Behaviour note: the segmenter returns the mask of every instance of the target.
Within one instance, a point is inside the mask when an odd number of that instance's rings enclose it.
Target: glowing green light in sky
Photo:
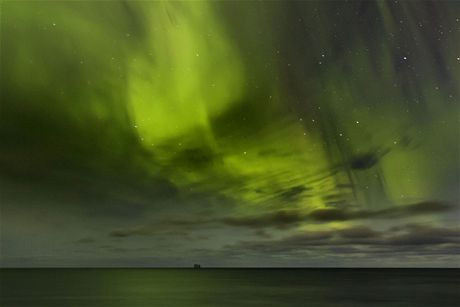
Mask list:
[[[210,126],[210,118],[226,111],[231,104],[237,102],[241,95],[244,81],[243,70],[237,51],[225,35],[207,2],[198,2],[193,5],[172,2],[145,6],[145,13],[148,18],[146,38],[147,42],[139,54],[135,53],[130,59],[128,68],[129,98],[134,122],[144,146],[148,147],[168,139],[183,136],[193,131],[198,134],[211,146],[216,145]],[[182,140],[185,146],[188,140]]]
[[[1,3],[0,136],[0,184],[10,187],[7,199],[12,218],[7,223],[12,243],[22,236],[18,221],[30,209],[30,217],[43,206],[70,216],[86,215],[79,222],[91,224],[85,217],[105,216],[100,224],[93,222],[94,230],[120,239],[126,233],[107,231],[133,225],[134,233],[144,235],[154,233],[151,226],[173,216],[179,227],[222,227],[222,237],[239,240],[234,220],[242,217],[257,223],[248,226],[252,231],[260,225],[260,215],[272,223],[266,227],[280,235],[289,221],[289,231],[313,229],[341,229],[357,223],[374,224],[374,213],[422,202],[458,202],[458,119],[460,47],[456,6],[453,2],[398,1],[351,1],[5,1]],[[339,214],[330,220],[306,219],[316,209],[328,209],[332,212],[362,210],[358,218]],[[28,223],[30,234],[41,224],[35,221]],[[434,214],[422,219],[443,220],[445,216]],[[213,238],[208,245],[214,247],[224,240]],[[301,216],[290,220],[292,212]]]

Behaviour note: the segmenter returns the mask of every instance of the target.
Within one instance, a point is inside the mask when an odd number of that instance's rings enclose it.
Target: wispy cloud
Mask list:
[[[285,229],[296,227],[305,222],[324,223],[335,221],[344,221],[366,219],[388,219],[408,217],[416,215],[442,213],[454,209],[454,205],[442,202],[431,201],[429,202],[423,202],[402,206],[396,206],[389,208],[374,210],[360,209],[362,210],[354,210],[335,208],[330,208],[318,209],[305,213],[299,210],[282,210],[254,215],[231,216],[217,217],[199,217],[195,219],[176,219],[162,220],[146,224],[112,230],[109,235],[113,237],[127,237],[135,235],[145,235],[158,234],[171,229],[191,231],[204,228],[224,226],[249,228],[252,229],[264,229],[268,228]],[[347,233],[351,236],[354,233]]]
[[[321,250],[327,252],[332,252],[344,246],[348,248],[347,253],[351,254],[355,253],[366,254],[387,253],[392,252],[416,254],[419,252],[426,254],[444,254],[457,255],[460,250],[460,229],[428,226],[406,226],[399,229],[389,229],[385,231],[377,231],[365,226],[357,226],[338,230],[310,231],[284,237],[280,239],[271,240],[244,241],[234,244],[228,245],[223,249],[228,249],[234,251],[238,251],[243,254],[252,253],[284,254],[316,251]]]

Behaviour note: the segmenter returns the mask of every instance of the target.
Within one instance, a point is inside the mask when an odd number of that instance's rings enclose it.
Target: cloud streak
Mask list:
[[[219,217],[211,218],[183,219],[177,219],[161,220],[154,223],[112,230],[109,234],[112,237],[117,237],[121,238],[138,235],[148,235],[161,234],[166,230],[177,229],[190,231],[203,228],[229,226],[230,227],[239,227],[253,229],[260,229],[273,228],[281,230],[297,227],[302,223],[310,222],[319,223],[324,223],[336,221],[345,221],[367,219],[387,219],[411,217],[417,215],[443,213],[452,210],[457,207],[451,204],[442,202],[431,201],[429,202],[423,202],[402,206],[398,206],[377,210],[351,210],[335,208],[331,208],[319,209],[304,213],[299,210],[283,210],[256,215]],[[355,229],[354,232],[344,232],[344,235],[352,236],[358,234],[358,230],[364,233],[369,230],[362,229]],[[371,231],[366,234],[371,235]]]
[[[248,253],[262,253],[275,254],[307,252],[322,250],[329,252],[345,247],[349,248],[347,253],[359,253],[370,254],[395,252],[415,254],[419,252],[427,254],[445,254],[456,255],[460,250],[460,227],[453,228],[426,226],[406,226],[399,229],[389,229],[385,231],[378,231],[366,226],[357,226],[336,230],[314,231],[308,231],[274,240],[244,241],[224,247],[233,251],[237,250],[243,254]]]

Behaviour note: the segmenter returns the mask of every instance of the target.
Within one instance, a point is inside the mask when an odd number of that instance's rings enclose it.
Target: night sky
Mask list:
[[[297,266],[460,266],[459,193],[459,125],[460,3],[455,1],[247,1],[140,1],[5,1],[1,2],[0,87],[0,201],[1,216],[0,265],[4,267],[93,266],[134,266],[138,267],[193,266]]]

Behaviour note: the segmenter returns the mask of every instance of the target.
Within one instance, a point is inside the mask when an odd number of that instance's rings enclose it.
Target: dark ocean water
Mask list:
[[[63,307],[76,306],[259,306],[460,306],[460,270],[454,269],[203,269],[199,270],[187,269],[1,269],[0,274],[0,306],[59,306]]]

